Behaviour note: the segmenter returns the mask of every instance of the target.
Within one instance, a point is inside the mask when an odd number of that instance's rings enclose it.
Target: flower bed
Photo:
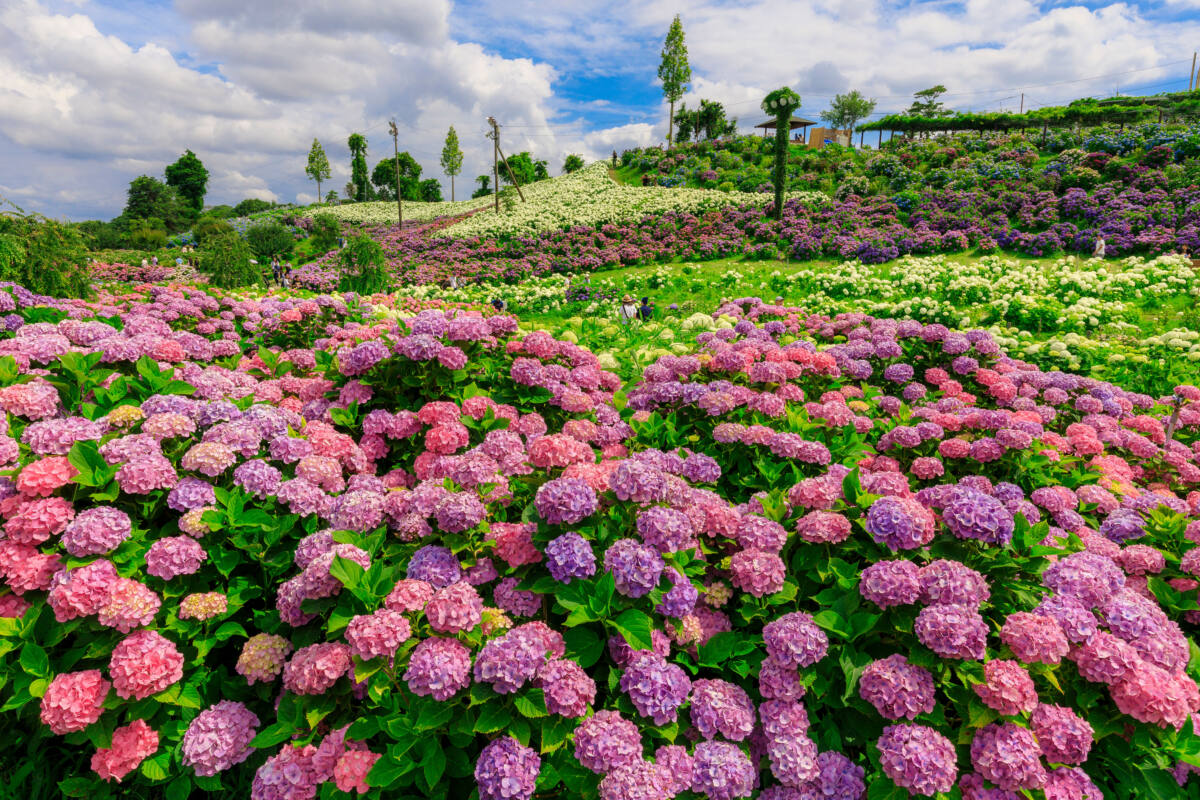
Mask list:
[[[6,413],[0,566],[5,709],[22,737],[38,726],[91,756],[92,773],[63,777],[64,794],[102,794],[106,780],[182,797],[193,787],[274,800],[373,791],[376,796],[669,798],[847,798],[1046,790],[1049,797],[1162,796],[1200,756],[1189,718],[1200,706],[1190,667],[1200,532],[1200,390],[1186,385],[1161,400],[1067,373],[1048,373],[1005,356],[989,334],[851,314],[833,318],[744,298],[715,310],[734,326],[700,325],[693,351],[661,358],[627,389],[582,346],[519,330],[515,317],[379,297],[260,298],[174,287],[54,303],[10,287],[0,302],[23,320],[0,345],[0,405]]]

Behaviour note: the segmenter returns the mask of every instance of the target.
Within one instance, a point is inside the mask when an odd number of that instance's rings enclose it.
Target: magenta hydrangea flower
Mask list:
[[[924,608],[918,615],[914,627],[914,632],[921,643],[942,657],[970,660],[981,660],[985,654],[988,629],[986,623],[975,607],[959,605],[937,605]]]
[[[183,657],[174,644],[155,631],[141,630],[127,636],[115,646],[110,657],[109,670],[117,696],[140,700],[165,690],[183,678]]]
[[[751,547],[734,553],[730,561],[731,581],[734,586],[756,597],[762,597],[776,593],[782,590],[785,584],[786,566],[781,557],[776,553]]]
[[[83,510],[68,523],[60,539],[68,553],[76,557],[110,553],[119,546],[132,534],[132,524],[128,515],[118,509],[105,506],[98,506]]]
[[[1054,618],[1026,612],[1015,612],[1007,618],[1000,632],[1001,640],[1010,647],[1017,659],[1024,663],[1042,662],[1048,664],[1057,664],[1069,652],[1069,644],[1064,633]]]
[[[670,788],[669,778],[658,764],[639,760],[619,767],[604,777],[599,788],[601,800],[670,800],[675,794]]]
[[[532,748],[523,746],[510,736],[504,736],[491,742],[483,748],[476,763],[475,776],[481,800],[529,800],[533,795],[541,765],[540,758]]]
[[[696,745],[692,761],[692,790],[711,800],[735,800],[749,796],[753,789],[755,780],[755,770],[750,760],[742,750],[732,743],[717,741],[703,741]]]
[[[860,696],[874,707],[885,718],[891,720],[914,719],[921,714],[932,712],[935,706],[935,688],[932,674],[925,668],[912,664],[902,654],[894,654],[886,658],[874,661],[866,667],[859,679],[858,691]]]
[[[339,643],[318,643],[299,649],[284,666],[283,673],[284,688],[294,694],[303,695],[321,694],[328,690],[342,677],[351,672],[352,666],[349,646]]]
[[[794,612],[780,617],[764,626],[763,635],[765,646],[769,657],[779,664],[800,667],[808,667],[820,661],[826,654],[829,643],[828,636],[815,624],[811,615],[803,612]]]
[[[403,642],[411,636],[410,623],[402,613],[384,608],[367,615],[360,615],[350,619],[345,631],[345,638],[349,645],[351,654],[365,660],[382,657],[391,658]]]
[[[260,722],[257,716],[239,702],[223,700],[203,711],[192,720],[184,734],[182,744],[182,763],[186,766],[192,766],[198,776],[213,776],[245,761],[253,752],[250,742],[256,734]]]
[[[103,705],[112,683],[105,679],[99,670],[86,670],[56,675],[47,686],[40,702],[40,720],[56,734],[60,735],[83,730],[99,719],[103,712]]]
[[[648,594],[658,583],[665,565],[658,551],[648,545],[642,544],[632,539],[625,538],[615,542],[604,554],[604,568],[614,576],[617,591],[625,596],[636,599]]]
[[[912,794],[923,796],[932,796],[939,792],[948,792],[953,788],[957,774],[955,746],[944,736],[935,730],[926,726],[913,724],[896,724],[885,728],[877,743],[880,754],[880,764],[885,774],[897,785],[906,789]]]
[[[921,592],[919,567],[914,563],[906,560],[890,560],[878,562],[867,567],[862,571],[858,588],[861,595],[866,599],[883,608],[915,603],[920,597]]]
[[[475,588],[466,582],[461,581],[437,590],[424,608],[425,616],[433,630],[440,633],[455,633],[473,630],[482,621],[483,602]]]
[[[970,750],[971,761],[977,773],[1000,788],[1012,790],[1041,788],[1046,783],[1047,773],[1040,759],[1041,751],[1032,733],[1027,729],[1012,723],[988,725],[976,731]]]
[[[922,547],[932,541],[935,530],[935,520],[931,512],[912,498],[885,496],[876,500],[867,511],[866,528],[876,541],[894,551],[914,549]]]
[[[958,561],[943,559],[938,559],[921,568],[919,574],[922,602],[930,604],[952,604],[978,606],[990,599],[990,591],[983,575]]]
[[[701,679],[692,683],[690,718],[693,725],[702,737],[710,740],[718,735],[733,741],[742,741],[750,735],[755,721],[754,705],[745,691],[732,683],[717,679]]]
[[[539,514],[547,523],[571,525],[579,523],[595,512],[598,502],[595,492],[584,480],[576,478],[557,478],[546,482],[539,488],[535,496],[535,507]]]
[[[170,580],[180,575],[189,575],[195,573],[207,558],[207,554],[203,546],[187,535],[159,539],[152,544],[145,556],[147,573],[165,580]]]
[[[1048,762],[1075,765],[1083,764],[1086,760],[1093,743],[1093,730],[1089,723],[1069,708],[1053,705],[1041,704],[1034,710],[1030,719],[1030,725],[1044,756]]]
[[[1017,662],[1009,660],[994,660],[984,664],[984,682],[973,687],[975,692],[986,705],[1004,715],[1012,716],[1033,711],[1039,704],[1037,691],[1032,679],[1027,671]]]
[[[666,661],[663,657],[652,651],[639,651],[633,655],[621,676],[620,689],[627,694],[640,715],[649,718],[657,725],[665,725],[676,720],[679,708],[686,702],[691,690],[691,682],[681,667]]]
[[[434,637],[420,641],[409,656],[409,662],[404,678],[410,690],[420,696],[430,696],[439,701],[446,701],[471,683],[470,671],[471,667],[470,652],[465,645],[453,639]]]
[[[577,718],[586,714],[588,707],[594,702],[596,693],[596,683],[577,662],[567,659],[557,658],[549,661],[539,673],[538,680],[542,686],[547,709],[549,713],[571,718]]]
[[[643,758],[642,740],[635,724],[623,718],[618,711],[605,710],[598,712],[581,723],[575,732],[574,755],[581,765],[598,774],[605,774],[621,766],[634,763]]]

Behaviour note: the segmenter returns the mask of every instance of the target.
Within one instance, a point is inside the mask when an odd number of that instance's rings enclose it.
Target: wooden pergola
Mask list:
[[[790,119],[789,126],[789,132],[798,129],[802,129],[801,138],[803,138],[808,127],[818,124],[814,121],[794,116]],[[753,127],[763,129],[765,137],[776,129],[776,119],[770,119]]]

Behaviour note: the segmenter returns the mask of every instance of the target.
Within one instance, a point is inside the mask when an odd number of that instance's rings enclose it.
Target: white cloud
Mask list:
[[[396,118],[401,144],[449,191],[437,161],[447,127],[456,126],[466,157],[458,195],[491,166],[491,144],[482,136],[488,114],[501,120],[506,152],[531,151],[557,171],[568,152],[606,159],[614,149],[653,143],[666,135],[666,109],[654,85],[660,43],[674,13],[682,13],[693,71],[689,106],[704,98],[721,100],[746,129],[760,120],[759,101],[770,89],[789,84],[805,98],[801,113],[814,119],[833,94],[855,87],[879,99],[880,111],[905,107],[913,90],[944,82],[949,105],[975,109],[1016,106],[1014,87],[1026,87],[1028,107],[1138,85],[1186,82],[1187,65],[1148,69],[1190,51],[1200,32],[1200,21],[1185,14],[1166,25],[1162,10],[1192,8],[1199,0],[1168,0],[1166,6],[1037,4],[1031,0],[966,0],[962,2],[897,4],[878,0],[750,0],[736,4],[717,0],[582,0],[556,5],[530,0],[294,0],[286,4],[240,0],[177,0],[173,11],[134,0],[6,0],[0,7],[0,192],[49,213],[109,217],[120,211],[128,182],[139,173],[158,174],[187,147],[198,153],[210,171],[209,202],[234,202],[248,196],[307,201],[316,191],[302,173],[313,136],[323,141],[334,171],[329,186],[340,189],[348,179],[347,136],[356,130],[369,136],[369,166],[390,153],[385,120]]]

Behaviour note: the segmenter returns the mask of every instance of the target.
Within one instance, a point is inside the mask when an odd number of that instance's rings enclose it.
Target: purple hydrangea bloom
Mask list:
[[[1047,773],[1040,760],[1041,751],[1032,733],[1027,729],[1012,723],[989,724],[976,732],[970,748],[971,760],[977,773],[1000,788],[1013,790],[1041,788],[1046,783]]]
[[[921,643],[944,658],[979,660],[985,656],[988,629],[986,623],[975,607],[960,605],[937,605],[924,608],[919,614],[914,625],[914,632]]]
[[[935,704],[935,688],[932,674],[925,668],[912,664],[902,654],[894,654],[886,658],[874,661],[864,671],[859,680],[859,695],[873,706],[884,717],[890,720],[914,719],[921,714],[933,711]]]
[[[801,612],[795,612],[785,615],[767,624],[763,630],[764,643],[769,656],[779,664],[800,667],[808,667],[824,658],[829,644],[828,636],[814,623],[811,615]]]
[[[883,608],[915,603],[920,598],[921,588],[919,578],[921,572],[915,563],[905,560],[878,561],[862,571],[859,586],[859,593],[866,599]]]
[[[754,787],[755,770],[749,758],[734,744],[717,741],[704,741],[695,746],[692,763],[692,790],[711,800],[735,800],[749,796]]]
[[[403,677],[412,693],[421,696],[431,696],[440,701],[445,701],[470,684],[471,679],[470,672],[471,668],[470,651],[461,643],[453,639],[432,637],[419,642],[410,655],[408,667]]]
[[[598,712],[579,725],[575,732],[574,755],[581,765],[598,774],[604,774],[624,765],[634,763],[642,759],[643,748],[639,732],[635,724],[625,719],[617,711],[605,710]]]
[[[649,593],[658,583],[665,565],[660,555],[654,548],[631,539],[619,539],[604,553],[604,568],[614,576],[617,591],[626,596],[636,599]]]
[[[657,725],[665,725],[676,720],[679,707],[686,702],[691,690],[691,682],[681,667],[668,662],[661,656],[651,651],[638,651],[631,659],[620,679],[620,689],[628,695],[641,716],[650,718]]]
[[[407,567],[406,577],[431,584],[437,588],[443,588],[460,580],[462,576],[461,566],[457,557],[448,548],[435,545],[429,545],[421,548],[413,554]]]
[[[886,546],[893,551],[919,548],[929,543],[933,538],[935,527],[934,516],[914,499],[890,496],[884,496],[876,500],[867,511],[866,527],[877,542]]]
[[[597,509],[598,501],[595,493],[585,481],[575,478],[558,478],[548,481],[539,488],[535,496],[535,507],[543,519],[550,524],[576,524],[589,516]]]
[[[1014,517],[1001,501],[989,495],[973,491],[965,491],[946,506],[942,514],[944,523],[956,537],[981,541],[989,544],[1006,545],[1010,542],[1014,531]]]
[[[880,764],[885,774],[897,785],[907,789],[913,794],[931,796],[938,792],[948,792],[953,788],[957,774],[955,746],[942,734],[927,726],[911,724],[896,724],[885,728],[877,743],[880,754]]]
[[[704,738],[711,739],[719,734],[732,741],[740,741],[749,736],[754,726],[755,716],[754,706],[746,692],[739,687],[726,681],[703,679],[693,682],[690,716],[693,725]]]
[[[568,532],[557,537],[546,545],[545,553],[550,574],[557,581],[569,584],[574,578],[589,578],[596,573],[596,559],[590,543],[582,536],[575,532]]]
[[[481,800],[528,800],[532,797],[542,762],[534,749],[523,746],[511,736],[505,736],[486,745],[481,752],[475,767],[475,776]]]

